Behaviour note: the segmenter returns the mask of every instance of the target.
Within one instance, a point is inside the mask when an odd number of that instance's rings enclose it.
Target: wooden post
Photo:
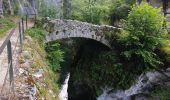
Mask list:
[[[21,22],[19,20],[19,32],[20,44],[20,52],[22,52],[22,41],[23,41],[22,37],[22,33],[21,30],[22,32],[21,27]]]
[[[28,28],[28,15],[26,15],[26,31]]]
[[[22,35],[24,40],[24,30],[25,32],[24,27],[24,19],[22,17]]]
[[[9,68],[9,72],[10,84],[12,87],[11,87],[13,92],[14,92],[14,88],[13,75],[13,70],[12,57],[12,53],[11,42],[12,41],[8,40],[7,47],[8,61]]]

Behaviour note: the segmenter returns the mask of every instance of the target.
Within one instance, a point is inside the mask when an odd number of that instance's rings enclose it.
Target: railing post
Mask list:
[[[26,15],[26,31],[28,28],[28,15]]]
[[[20,52],[22,52],[22,40],[23,42],[22,36],[21,23],[21,21],[19,21],[19,33],[20,45]]]
[[[25,32],[24,27],[24,19],[22,17],[22,30],[23,40],[24,38],[24,30]]]
[[[14,88],[13,75],[13,69],[12,58],[12,54],[11,41],[9,40],[7,44],[7,48],[8,58],[9,72],[10,84],[12,86],[12,90],[14,93]]]

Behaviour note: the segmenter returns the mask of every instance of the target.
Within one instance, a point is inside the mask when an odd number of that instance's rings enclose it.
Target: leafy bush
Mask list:
[[[53,71],[55,71],[55,72],[60,70],[60,63],[63,62],[63,58],[64,60],[63,56],[64,52],[60,50],[60,46],[59,43],[55,42],[56,43],[50,43],[46,44],[45,48],[47,53],[47,58]]]
[[[135,5],[132,7],[132,11],[129,13],[128,18],[125,24],[125,30],[129,33],[127,37],[122,38],[125,47],[122,53],[122,54],[128,61],[133,62],[134,65],[132,65],[137,67],[137,69],[155,68],[159,67],[160,64],[162,64],[159,58],[155,52],[154,52],[156,48],[160,45],[160,41],[161,34],[166,33],[162,26],[165,19],[161,14],[160,16],[160,9],[156,8],[154,8],[148,4],[147,3],[143,3],[140,5]]]
[[[136,2],[133,0],[105,0],[103,3],[103,0],[88,0],[90,1],[84,0],[73,0],[72,5],[73,9],[72,10],[72,18],[75,19],[88,22],[91,23],[98,24],[107,23],[105,24],[110,24],[110,21],[113,21],[112,24],[116,21],[122,19],[126,19],[127,16],[129,11],[130,11],[130,6]]]
[[[27,34],[36,39],[40,42],[43,42],[46,32],[43,30],[39,28],[30,28],[32,29],[28,29],[26,32]]]
[[[56,8],[59,6],[57,6],[55,1],[51,0],[46,1],[44,0],[42,0],[38,2],[41,2],[41,6],[40,4],[39,7],[38,11],[40,16],[44,17],[57,18],[59,13],[59,8]]]
[[[100,24],[101,20],[105,18],[105,19],[108,18],[109,12],[110,7],[111,7],[112,2],[111,0],[107,0],[104,2],[101,0],[89,0],[91,1],[83,0],[73,0],[73,6],[72,15],[72,19],[75,19],[88,22],[96,24]]]
[[[100,84],[102,86],[103,84],[103,86],[107,84],[109,86],[111,86],[115,88],[124,88],[122,89],[128,88],[132,81],[132,77],[131,77],[130,73],[127,72],[124,67],[121,63],[119,63],[120,61],[118,60],[120,60],[117,54],[113,51],[111,52],[106,52],[100,53],[97,57],[97,59],[95,59],[91,67],[89,68],[92,70],[91,75],[92,81],[97,82],[96,84]],[[110,80],[111,81],[106,81],[106,80]]]
[[[160,57],[164,63],[165,67],[168,67],[170,63],[170,40],[163,40],[161,41],[162,45],[161,44],[160,48],[158,48],[159,53],[158,51],[158,53]]]
[[[123,4],[115,8],[112,12],[113,12],[112,17],[113,21],[114,20],[126,19],[126,18],[130,10],[130,6],[125,4]]]
[[[127,2],[124,0],[118,0],[114,1],[114,3],[112,5],[112,9],[111,7],[110,12],[111,24],[115,26],[119,26],[117,25],[120,24],[120,20],[123,19],[127,19],[128,14],[131,9],[130,5],[131,6],[128,2]]]
[[[80,60],[75,68],[73,76],[74,81],[75,80],[86,81],[93,86],[94,86],[97,91],[97,92],[101,92],[100,91],[99,87],[103,87],[107,86],[111,87],[115,89],[122,89],[129,88],[130,84],[131,86],[132,80],[133,78],[131,73],[127,72],[124,66],[120,63],[119,58],[115,51],[106,52],[108,51],[104,52],[103,52],[95,54],[96,53],[90,54],[84,54],[83,58],[81,59]],[[88,57],[92,55],[94,56],[90,57]]]

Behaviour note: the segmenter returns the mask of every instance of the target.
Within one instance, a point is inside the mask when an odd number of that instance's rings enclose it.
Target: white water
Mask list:
[[[103,94],[102,94],[96,99],[99,100],[131,100],[131,96],[134,96],[135,95],[144,93],[145,94],[149,93],[149,89],[150,90],[154,87],[152,86],[163,84],[165,85],[166,81],[169,81],[170,83],[170,68],[165,71],[164,71],[161,73],[157,71],[153,71],[144,73],[140,75],[135,84],[130,87],[129,89],[125,90],[119,90],[114,92],[110,91],[112,90],[111,88],[107,88],[103,90]],[[139,97],[137,100],[140,98],[140,100],[146,100],[144,95],[143,97]]]
[[[103,94],[102,94],[96,99],[99,100],[131,100],[131,96],[132,96],[142,93],[149,93],[149,90],[154,87],[153,86],[157,84],[161,84],[163,82],[168,80],[170,76],[170,70],[169,70],[162,72],[168,76],[169,77],[167,77],[161,73],[157,71],[153,71],[144,73],[139,76],[135,84],[130,87],[130,88],[126,90],[122,90],[112,91],[114,89],[108,88],[103,89]],[[67,93],[68,86],[68,82],[70,77],[70,73],[68,73],[66,78],[62,86],[61,90],[59,94],[59,100],[68,100],[68,91]],[[145,96],[143,97],[137,97],[137,100],[139,99],[141,100],[145,100]]]
[[[68,100],[68,91],[67,93],[68,86],[68,82],[70,77],[70,73],[68,73],[63,85],[62,86],[61,90],[59,94],[59,100]]]

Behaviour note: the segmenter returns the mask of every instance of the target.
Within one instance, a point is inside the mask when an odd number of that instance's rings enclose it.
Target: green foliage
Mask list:
[[[119,56],[117,55],[115,51],[111,51],[109,52],[108,51],[104,52],[98,53],[94,55],[94,52],[92,57],[88,57],[92,54],[83,54],[87,56],[84,57],[86,58],[80,59],[80,61],[76,67],[74,71],[73,78],[73,79],[80,80],[85,80],[90,84],[95,87],[95,88],[99,93],[100,91],[99,87],[103,87],[108,86],[112,87],[115,89],[124,89],[129,88],[129,87],[132,82],[133,77],[131,73],[126,71],[124,67],[120,62]]]
[[[170,62],[170,40],[163,40],[161,41],[162,47],[161,45],[159,49],[158,47],[159,52],[160,53],[158,53],[165,65],[165,66],[169,66]]]
[[[29,41],[29,39],[25,39],[26,42],[24,44],[24,50],[26,51],[30,51],[31,53],[31,59],[29,71],[31,73],[36,71],[34,70],[41,69],[39,68],[43,69],[43,77],[41,81],[37,81],[36,79],[35,84],[39,92],[38,95],[39,95],[38,98],[46,98],[48,100],[58,100],[57,94],[58,96],[59,92],[59,88],[57,83],[56,85],[56,82],[59,78],[59,74],[53,71],[48,64],[48,60],[46,59],[46,55],[47,55],[45,51],[43,46],[42,45],[43,43],[38,42],[39,40],[38,41],[35,37],[32,41]],[[46,90],[50,90],[53,91],[54,95],[57,95],[55,96],[51,96],[51,92],[50,92]],[[47,86],[43,84],[48,84],[48,86]],[[33,78],[31,77],[30,77],[31,79]],[[25,56],[24,57],[26,60]]]
[[[126,4],[132,5],[136,3],[136,0],[124,0]]]
[[[60,70],[60,63],[63,62],[63,53],[60,49],[59,47],[60,47],[59,43],[49,43],[45,45],[45,49],[47,54],[47,59],[49,63],[49,65],[52,69],[52,70],[56,72],[56,71]],[[26,33],[38,41],[42,44],[43,41],[46,34],[47,33],[43,30],[39,28],[33,27],[35,28],[28,29],[26,32]]]
[[[110,6],[111,8],[112,1],[110,0],[105,0],[104,2],[101,0],[88,0],[90,1],[84,0],[73,0],[73,4],[72,5],[73,7],[72,18],[75,19],[88,22],[96,24],[100,24],[100,21],[105,18],[105,19],[108,18],[109,12]]]
[[[5,31],[6,32],[10,29],[15,26],[15,25],[14,21],[9,18],[0,18],[0,37],[3,37],[5,35]]]
[[[26,31],[27,34],[36,39],[40,42],[43,42],[44,38],[46,34],[47,33],[43,30],[39,28],[34,28],[36,27],[29,29]]]
[[[20,8],[20,6],[18,2],[14,4],[14,14],[17,15],[18,15]]]
[[[160,16],[160,9],[156,8],[154,8],[148,4],[147,3],[143,3],[140,5],[135,5],[132,7],[132,11],[129,13],[128,18],[125,24],[125,29],[129,34],[125,37],[122,38],[122,41],[125,47],[122,53],[123,56],[129,61],[134,63],[134,66],[138,67],[137,69],[155,68],[159,67],[160,64],[162,64],[159,58],[155,52],[154,52],[156,48],[160,45],[160,40],[161,34],[165,33],[167,31],[163,30],[163,23],[165,19],[161,14]]]
[[[141,5],[134,5],[132,8],[132,10],[128,16],[127,25],[127,30],[131,32],[131,34],[135,34],[140,35],[144,37],[145,35],[152,36],[160,35],[162,32],[162,28],[163,30],[162,26],[165,19],[160,13],[161,10],[159,8],[155,8],[146,3],[142,3]],[[138,33],[139,32],[141,33]]]
[[[40,4],[38,11],[40,16],[44,17],[57,18],[59,13],[59,10],[56,5],[56,4],[57,3],[52,0],[44,1],[46,0],[42,0],[38,1],[41,2],[41,6]]]
[[[64,57],[63,59],[64,52],[60,50],[60,46],[59,43],[55,42],[56,43],[50,43],[46,44],[45,49],[47,53],[47,58],[53,71],[55,71],[55,72],[60,70],[60,63],[63,62]]]
[[[110,22],[113,26],[117,26],[121,27],[122,25],[121,19],[122,20],[123,19],[127,19],[127,17],[131,9],[131,7],[134,3],[135,4],[136,1],[134,0],[113,0],[115,1],[111,1],[113,2],[109,12],[110,12],[109,19],[110,17]]]
[[[111,20],[112,22],[110,23],[115,24],[116,21],[120,21],[122,19],[126,19],[130,10],[131,10],[130,6],[131,6],[129,3],[130,1],[125,0],[127,1],[123,0],[118,0],[114,1],[114,3],[112,5],[112,7],[110,11]]]
[[[129,87],[129,86],[131,82],[132,78],[128,72],[126,72],[126,71],[122,64],[120,63],[119,62],[119,58],[117,54],[116,56],[116,53],[112,51],[113,52],[105,52],[98,55],[97,59],[94,60],[93,65],[89,68],[92,70],[91,75],[92,81],[97,82],[96,84],[100,84],[101,86],[107,84],[109,86],[111,86],[115,88],[125,88]],[[111,81],[106,81],[106,80],[110,80]]]
[[[157,96],[161,99],[159,100],[168,100],[170,97],[170,87],[166,86],[168,87],[162,86],[160,87],[156,87],[151,94],[153,96]]]

